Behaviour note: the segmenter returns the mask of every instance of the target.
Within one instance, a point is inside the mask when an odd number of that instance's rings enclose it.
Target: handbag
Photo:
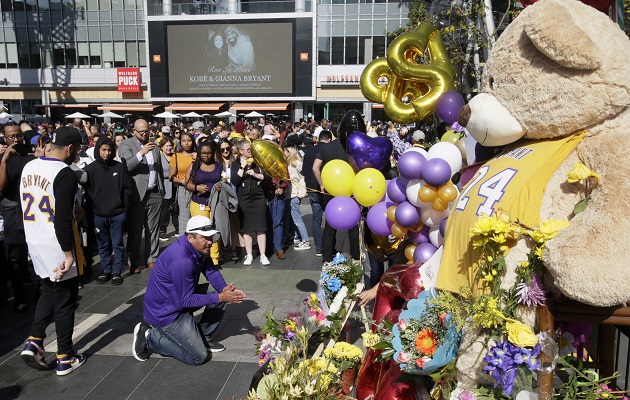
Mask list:
[[[303,176],[301,176],[299,180],[296,183],[297,193],[297,197],[300,198],[304,198],[308,195],[307,188],[305,182],[305,180]]]

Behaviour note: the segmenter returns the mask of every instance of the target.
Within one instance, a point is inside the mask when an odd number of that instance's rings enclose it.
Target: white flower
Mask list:
[[[342,286],[342,287],[336,295],[329,309],[330,315],[333,315],[337,313],[340,309],[342,304],[348,293],[348,289],[347,286]]]

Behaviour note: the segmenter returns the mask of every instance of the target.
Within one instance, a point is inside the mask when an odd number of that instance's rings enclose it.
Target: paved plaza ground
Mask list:
[[[211,361],[199,367],[188,366],[176,360],[153,355],[147,362],[139,362],[130,354],[134,326],[142,319],[143,299],[150,271],[144,268],[141,274],[129,276],[125,270],[123,286],[113,287],[108,283],[101,285],[94,281],[100,270],[100,264],[96,263],[93,276],[81,291],[76,312],[74,339],[75,351],[82,352],[89,356],[86,364],[68,376],[58,377],[53,370],[41,371],[28,368],[20,357],[19,353],[28,334],[34,311],[34,297],[32,292],[28,312],[23,314],[14,314],[11,300],[0,311],[0,399],[171,399],[243,399],[247,392],[253,375],[258,368],[255,353],[256,341],[252,333],[264,323],[264,313],[275,309],[275,315],[284,316],[288,312],[295,311],[308,293],[316,290],[321,267],[321,257],[315,257],[315,247],[311,241],[312,249],[296,251],[290,247],[283,261],[270,256],[271,266],[262,266],[256,257],[251,266],[244,266],[242,262],[225,262],[222,272],[227,282],[234,282],[237,288],[245,290],[248,298],[243,303],[229,306],[215,339],[228,347],[224,352],[214,354]],[[47,359],[52,366],[55,358],[56,344],[54,325],[50,325],[45,343]],[[348,251],[347,235],[341,232],[337,239],[337,250]],[[310,205],[303,201],[302,210],[310,234]],[[165,247],[173,241],[174,237],[160,244]]]

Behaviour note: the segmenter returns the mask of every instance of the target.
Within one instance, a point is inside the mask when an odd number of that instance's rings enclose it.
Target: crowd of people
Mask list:
[[[321,170],[330,160],[348,160],[348,155],[335,136],[337,127],[326,120],[276,124],[262,118],[254,122],[205,122],[162,124],[139,119],[129,126],[118,124],[92,125],[78,118],[67,125],[55,124],[32,126],[25,121],[4,123],[0,133],[0,185],[4,234],[0,253],[3,285],[10,279],[16,313],[28,309],[24,285],[37,284],[40,295],[33,325],[21,357],[32,367],[44,369],[43,342],[46,327],[54,317],[58,338],[57,375],[69,374],[86,360],[72,350],[74,307],[84,276],[92,277],[93,249],[98,249],[101,264],[95,279],[100,284],[122,285],[125,270],[134,275],[146,267],[152,272],[145,300],[145,321],[134,330],[134,357],[144,362],[150,351],[172,356],[192,365],[206,361],[209,353],[225,349],[221,344],[212,342],[211,336],[221,319],[226,303],[243,301],[245,294],[223,280],[216,267],[229,260],[251,265],[257,256],[261,265],[269,265],[271,257],[282,261],[290,248],[296,251],[312,249],[301,211],[302,199],[309,198],[312,214],[313,246],[324,264],[333,261],[336,231],[327,222],[322,229],[326,204],[331,198],[321,183]],[[274,141],[283,149],[288,165],[287,179],[272,178],[252,158],[252,141],[259,139]],[[366,133],[371,136],[388,136],[395,146],[390,165],[394,171],[396,157],[410,146],[422,146],[426,135],[420,130],[410,133],[407,127],[396,128],[393,124],[373,124]],[[396,252],[384,251],[389,241],[368,240],[373,286],[382,275],[384,258],[393,259]],[[202,336],[183,326],[191,324],[185,309],[208,306]],[[360,259],[358,227],[349,231],[351,258]],[[168,267],[177,258],[186,259],[178,276]],[[199,293],[198,278],[203,271],[211,284]],[[181,297],[175,304],[164,304],[165,290]],[[160,240],[178,239],[160,256]],[[189,339],[198,344],[194,350],[177,344]],[[38,279],[35,283],[29,270],[29,255]],[[168,331],[170,344],[159,341]]]

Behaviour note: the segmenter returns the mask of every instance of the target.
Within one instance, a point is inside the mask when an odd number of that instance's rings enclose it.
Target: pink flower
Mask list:
[[[405,330],[407,328],[407,324],[405,320],[403,319],[404,320],[400,320],[397,325],[398,325],[398,327],[401,332]]]
[[[446,313],[442,313],[439,317],[439,320],[443,327],[445,328],[447,327],[446,324],[447,315]]]
[[[418,368],[423,368],[426,363],[432,360],[432,358],[424,356],[424,357],[417,359],[415,363]]]
[[[464,391],[459,394],[459,400],[477,400],[477,399],[474,393],[469,391]]]
[[[411,361],[409,356],[407,353],[401,352],[400,352],[397,358],[398,361],[402,363],[408,363]]]

